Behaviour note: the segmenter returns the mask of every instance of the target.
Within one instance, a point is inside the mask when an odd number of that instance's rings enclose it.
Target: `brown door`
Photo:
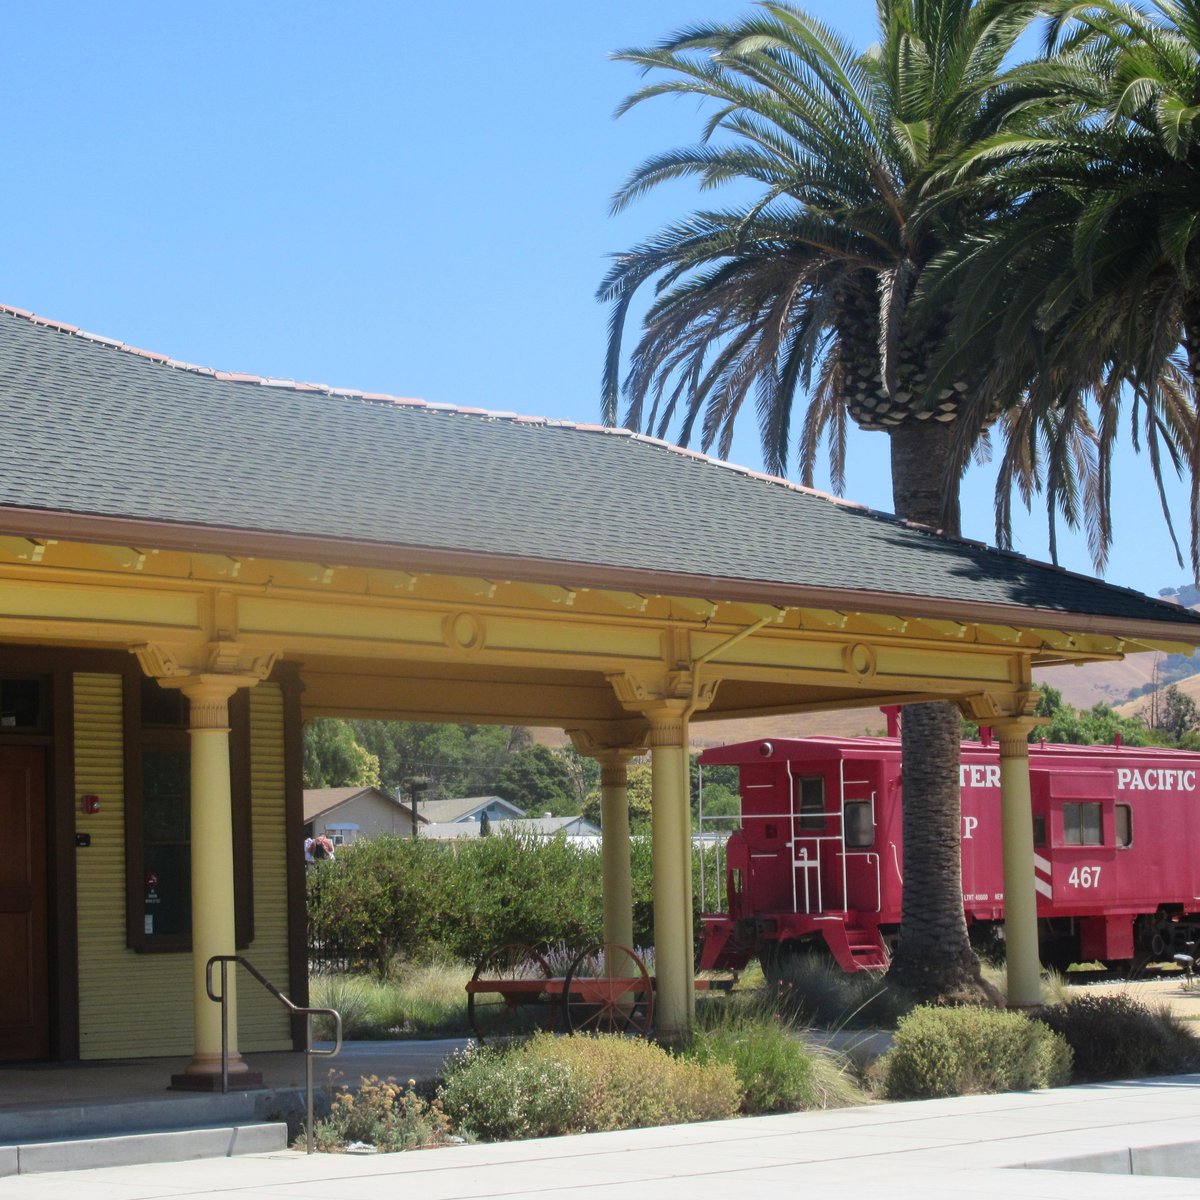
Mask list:
[[[0,959],[0,1060],[35,1059],[48,1057],[49,1011],[47,988],[47,914],[44,752],[38,747],[0,746]]]

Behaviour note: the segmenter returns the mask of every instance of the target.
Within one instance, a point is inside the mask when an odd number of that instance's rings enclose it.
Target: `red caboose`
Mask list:
[[[900,739],[813,739],[756,741],[706,750],[700,765],[731,764],[740,767],[741,821],[725,846],[725,912],[705,912],[701,968],[738,967],[775,946],[800,948],[822,942],[845,971],[884,967],[900,920],[903,870]],[[1075,961],[1122,962],[1168,960],[1188,942],[1200,939],[1200,752],[1111,746],[1032,745],[1030,763],[1039,926],[1043,962],[1061,967]],[[998,746],[972,741],[961,746],[962,872],[966,920],[980,931],[998,930],[1004,915]],[[715,899],[706,887],[706,908]]]

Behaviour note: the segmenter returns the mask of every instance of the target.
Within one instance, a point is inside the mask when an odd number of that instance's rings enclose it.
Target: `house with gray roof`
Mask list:
[[[413,816],[410,806],[381,788],[369,785],[335,788],[305,789],[303,797],[304,837],[327,836],[337,849],[379,836],[412,836]],[[429,824],[429,818],[418,811],[417,826]]]
[[[418,801],[418,811],[432,823],[441,824],[479,822],[485,814],[491,822],[522,818],[526,815],[523,809],[498,795],[481,796]]]

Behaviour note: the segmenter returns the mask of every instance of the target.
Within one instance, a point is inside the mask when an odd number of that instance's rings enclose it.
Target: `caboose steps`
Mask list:
[[[841,968],[848,973],[864,970],[886,969],[889,964],[889,957],[878,928],[860,928],[840,921],[836,923],[822,923],[821,931],[831,952]]]

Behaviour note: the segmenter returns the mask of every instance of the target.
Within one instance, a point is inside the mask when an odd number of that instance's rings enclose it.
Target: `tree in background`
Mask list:
[[[1192,697],[1173,684],[1164,689],[1157,697],[1155,705],[1142,708],[1143,715],[1154,713],[1151,728],[1166,734],[1178,743],[1182,742],[1186,735],[1200,730],[1200,711]]]
[[[959,531],[958,487],[967,460],[956,458],[955,426],[968,421],[963,443],[975,445],[1000,408],[1020,403],[1016,392],[973,406],[967,398],[986,389],[993,363],[980,354],[945,384],[933,387],[930,362],[946,339],[954,311],[952,302],[915,314],[911,304],[926,269],[938,256],[982,233],[991,205],[984,171],[951,176],[945,168],[1008,127],[1027,128],[1029,118],[1017,107],[1001,112],[986,97],[1039,5],[1018,0],[878,0],[879,43],[862,53],[809,14],[771,1],[734,24],[699,24],[653,47],[617,54],[656,78],[625,102],[621,111],[663,95],[694,96],[710,106],[700,143],[656,155],[636,169],[614,199],[615,210],[665,182],[691,177],[705,189],[736,182],[755,194],[739,207],[695,212],[617,258],[599,293],[612,307],[603,389],[604,419],[615,424],[624,390],[624,424],[689,443],[698,427],[700,444],[727,456],[742,403],[753,393],[766,468],[786,474],[796,425],[802,481],[811,484],[823,439],[828,439],[834,488],[842,489],[847,421],[889,434],[895,513],[956,535]],[[949,704],[923,704],[905,711],[905,883],[900,943],[891,976],[924,998],[984,992],[963,917],[959,863],[958,710]],[[631,301],[652,280],[655,292],[621,389],[621,343]],[[1068,460],[1080,443],[1062,438],[1056,447]]]
[[[492,793],[494,781],[509,756],[532,743],[528,730],[516,727],[430,723],[323,719],[310,722],[305,731],[305,787],[348,786],[360,783],[365,778],[395,795],[405,778],[424,775],[432,780],[428,799]],[[374,775],[358,768],[359,761],[374,762]]]
[[[1145,725],[1138,717],[1123,717],[1106,704],[1098,703],[1089,710],[1078,710],[1064,702],[1061,691],[1047,684],[1037,684],[1038,698],[1035,715],[1046,720],[1029,731],[1028,740],[1032,743],[1043,741],[1054,744],[1097,745],[1113,745],[1118,734],[1125,745],[1142,746],[1149,742]],[[963,721],[962,738],[972,740],[979,738],[979,725]]]
[[[1016,389],[1025,399],[997,425],[1004,445],[997,480],[997,539],[1010,547],[1012,496],[1044,489],[1049,501],[1051,556],[1056,550],[1053,513],[1060,508],[1070,523],[1086,522],[1094,561],[1102,569],[1112,533],[1110,503],[1112,455],[1129,428],[1135,450],[1145,447],[1167,526],[1176,537],[1162,482],[1168,468],[1191,479],[1190,564],[1200,573],[1200,459],[1195,392],[1200,376],[1200,223],[1196,219],[1196,196],[1200,194],[1200,12],[1194,0],[1155,0],[1146,4],[1048,0],[1047,58],[1016,66],[993,93],[996,111],[1036,116],[1032,129],[1008,127],[965,153],[948,174],[962,173],[961,193],[975,194],[978,169],[985,166],[995,198],[994,212],[981,236],[951,246],[923,283],[927,299],[956,301],[948,357],[934,375],[953,380],[964,363],[981,360],[997,364],[990,385],[969,401],[983,412]],[[1065,472],[1060,447],[1078,441],[1077,473]],[[972,436],[962,436],[955,452],[963,460],[976,449]]]
[[[525,809],[529,816],[536,817],[546,814],[557,816],[577,815],[581,810],[576,781],[564,755],[542,745],[535,744],[510,755],[495,777],[492,789],[496,794]]]
[[[305,726],[303,780],[305,788],[319,788],[361,786],[381,786],[379,758],[367,750],[356,741],[352,730],[346,722],[334,719],[315,719]]]
[[[1062,704],[1051,713],[1046,724],[1036,726],[1028,735],[1031,742],[1043,740],[1051,744],[1114,745],[1118,734],[1125,745],[1144,746],[1149,742],[1145,725],[1138,718],[1120,716],[1108,704],[1098,703],[1089,710],[1077,710],[1068,704]]]
[[[690,788],[693,828],[703,833],[727,833],[730,828],[730,821],[721,821],[710,824],[707,818],[736,816],[740,814],[740,779],[739,768],[735,765],[711,765],[703,768],[703,811],[705,819],[705,829],[699,827],[701,770],[697,754],[690,755]]]
[[[598,788],[601,774],[600,763],[595,759],[581,754],[569,743],[557,752],[570,773],[574,786],[579,811],[582,811],[592,792]]]
[[[529,732],[521,727],[419,722],[357,721],[349,722],[357,741],[379,757],[383,785],[394,790],[404,778],[415,775],[427,776],[433,781],[430,798],[488,794],[498,773],[511,754],[531,744]]]
[[[627,790],[629,817],[630,831],[643,833],[649,830],[652,817],[652,768],[648,761],[629,763],[627,771]],[[589,793],[583,808],[584,817],[596,826],[602,826],[601,801],[598,787]]]

